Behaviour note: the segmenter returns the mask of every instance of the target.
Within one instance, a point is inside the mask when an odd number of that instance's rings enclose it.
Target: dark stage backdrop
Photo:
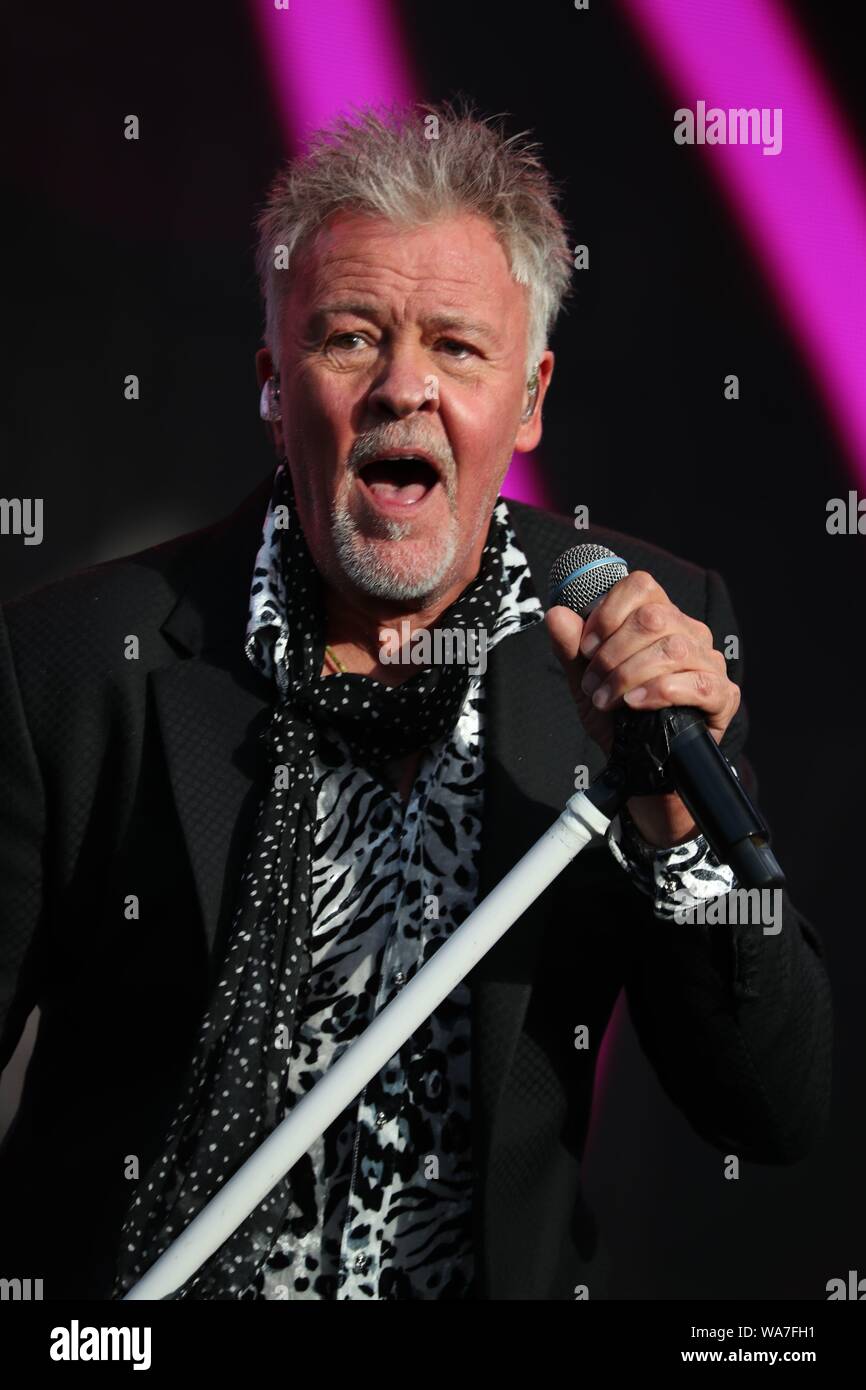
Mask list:
[[[866,564],[862,537],[826,534],[826,502],[858,485],[811,378],[699,151],[673,144],[671,98],[621,18],[600,4],[578,15],[569,0],[544,0],[516,11],[453,0],[424,4],[398,6],[421,95],[432,100],[464,91],[487,113],[510,112],[512,129],[534,128],[564,195],[574,240],[590,247],[590,262],[552,344],[558,356],[538,462],[557,510],[586,504],[594,521],[643,536],[726,576],[743,628],[752,758],[792,893],[827,941],[837,1021],[831,1134],[810,1159],[787,1170],[744,1164],[739,1182],[723,1181],[721,1155],[694,1136],[661,1090],[626,1021],[619,1028],[595,1116],[586,1166],[589,1197],[616,1260],[616,1298],[824,1299],[826,1280],[864,1266],[864,1034],[860,787],[866,783],[862,713],[860,601]],[[0,537],[0,597],[8,599],[78,568],[208,523],[230,511],[272,465],[257,413],[253,360],[261,324],[252,264],[252,216],[284,147],[246,5],[123,7],[100,0],[85,6],[17,6],[12,39],[5,175],[8,291],[0,495],[45,498],[44,543]],[[805,3],[792,8],[852,122],[862,156],[866,118],[860,61],[843,19]],[[143,139],[124,141],[121,121],[129,111],[141,114]],[[721,383],[732,371],[740,378],[740,400],[725,401]],[[141,401],[123,399],[125,374],[141,376]],[[11,1106],[26,1048],[4,1086]]]

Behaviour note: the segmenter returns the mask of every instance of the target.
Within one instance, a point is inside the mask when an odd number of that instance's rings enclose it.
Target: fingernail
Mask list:
[[[647,692],[644,687],[639,687],[627,693],[624,697],[624,701],[630,705],[642,703],[646,698]]]
[[[608,685],[602,685],[595,693],[592,698],[592,702],[598,709],[603,709],[608,702],[610,695],[610,691]]]
[[[581,685],[582,691],[590,697],[601,683],[601,679],[596,673],[588,671],[584,676]]]
[[[583,641],[580,646],[580,650],[583,655],[589,657],[595,652],[600,645],[600,640],[595,633],[590,633]]]

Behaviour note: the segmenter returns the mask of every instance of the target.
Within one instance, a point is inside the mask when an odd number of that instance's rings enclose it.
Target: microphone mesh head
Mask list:
[[[551,569],[549,606],[564,605],[585,618],[599,599],[616,583],[628,574],[627,563],[608,548],[594,544],[582,544],[571,548],[558,557]]]

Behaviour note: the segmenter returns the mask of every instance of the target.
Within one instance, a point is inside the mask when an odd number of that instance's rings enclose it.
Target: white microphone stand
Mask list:
[[[594,839],[605,834],[610,822],[583,791],[571,797],[561,815],[348,1049],[247,1160],[125,1296],[125,1300],[161,1300],[174,1293],[216,1251],[363,1088],[552,881]]]

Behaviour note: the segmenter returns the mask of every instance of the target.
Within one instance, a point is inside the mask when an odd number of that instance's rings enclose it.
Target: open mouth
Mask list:
[[[439,481],[439,474],[431,462],[422,456],[385,457],[373,460],[360,468],[358,475],[362,483],[378,505],[388,508],[417,506],[434,490]]]

